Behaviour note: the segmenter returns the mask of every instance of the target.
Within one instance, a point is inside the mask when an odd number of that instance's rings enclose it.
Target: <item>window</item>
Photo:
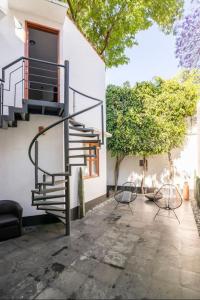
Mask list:
[[[84,179],[92,178],[100,176],[99,175],[99,150],[100,149],[96,148],[96,157],[88,157],[87,160],[87,167],[86,165],[83,169],[83,173]],[[93,155],[95,154],[95,150],[91,150],[90,148],[89,152],[87,149],[85,154]],[[85,146],[83,147],[93,147],[97,145],[93,143],[88,143],[83,145]]]

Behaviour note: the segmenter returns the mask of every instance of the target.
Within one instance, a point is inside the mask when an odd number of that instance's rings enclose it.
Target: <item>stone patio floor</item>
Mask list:
[[[109,200],[103,205],[88,213],[84,219],[72,222],[72,233],[70,238],[63,235],[65,227],[60,223],[26,228],[22,237],[0,243],[0,299],[135,299],[200,299],[200,241],[192,210],[189,202],[185,202],[177,211],[181,224],[179,225],[176,219],[160,216],[154,221],[153,218],[158,208],[151,202],[146,201],[142,196],[138,196],[134,204],[134,216],[124,205],[113,212],[115,204],[113,200]]]

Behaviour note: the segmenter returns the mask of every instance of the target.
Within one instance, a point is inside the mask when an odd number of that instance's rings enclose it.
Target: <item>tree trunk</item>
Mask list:
[[[142,173],[141,188],[141,192],[143,195],[145,191],[144,190],[145,183],[146,169],[146,158],[147,157],[143,156],[143,169]]]
[[[171,153],[169,150],[168,154],[169,168],[169,180],[172,181],[173,181],[174,177],[174,167]]]
[[[121,155],[117,155],[116,159],[115,168],[115,192],[117,191],[118,179],[119,175],[119,171],[120,165],[123,160],[125,157],[126,156]]]

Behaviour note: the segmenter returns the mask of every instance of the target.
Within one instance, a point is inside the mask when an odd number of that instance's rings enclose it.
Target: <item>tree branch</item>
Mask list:
[[[114,25],[114,23],[106,33],[105,38],[104,42],[105,41],[104,45],[100,52],[100,55],[104,55],[103,54],[108,45],[109,40],[112,30],[112,29]]]
[[[115,15],[113,22],[112,22],[110,27],[107,31],[105,35],[104,44],[103,48],[100,51],[100,55],[104,55],[103,54],[106,49],[108,45],[109,40],[111,35],[112,29],[113,31],[114,26],[117,22],[119,18],[121,13],[123,10],[125,6],[126,5],[122,5],[121,9],[120,10],[117,14],[118,15]]]
[[[71,16],[74,22],[75,20],[76,22],[75,14],[71,1],[72,0],[67,0],[67,1],[71,15]]]

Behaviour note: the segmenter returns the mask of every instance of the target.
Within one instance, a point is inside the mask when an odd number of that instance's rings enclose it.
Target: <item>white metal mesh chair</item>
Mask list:
[[[176,186],[172,184],[164,184],[155,194],[153,199],[154,203],[158,206],[158,210],[154,218],[154,221],[162,209],[168,211],[168,217],[170,214],[170,212],[174,212],[173,213],[180,225],[180,222],[175,212],[175,210],[179,208],[182,204],[183,201],[180,193]],[[159,196],[162,195],[162,197]]]
[[[114,195],[114,199],[115,199],[117,203],[115,209],[117,209],[120,204],[123,204],[128,205],[129,209],[130,209],[132,214],[133,214],[133,210],[131,206],[131,204],[137,197],[136,189],[136,185],[132,182],[125,182],[120,188]]]

